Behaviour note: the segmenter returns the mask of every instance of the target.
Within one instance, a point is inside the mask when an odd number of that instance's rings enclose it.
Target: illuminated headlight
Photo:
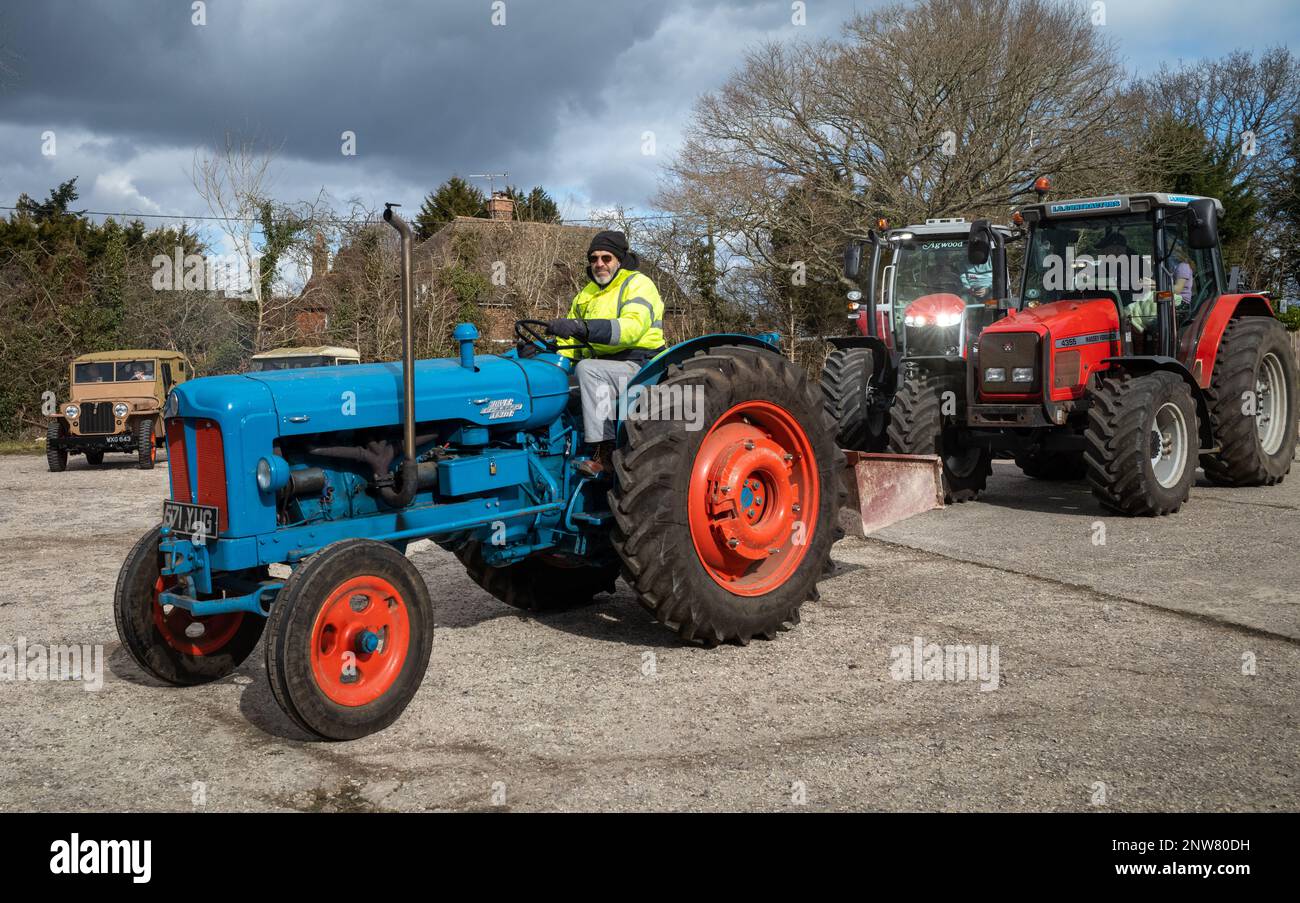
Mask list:
[[[1033,372],[1033,368],[1014,368],[1012,371],[1012,382],[1027,383],[1032,382],[1034,377]]]
[[[79,406],[74,404],[69,404],[64,409],[65,417],[70,420],[76,420],[79,416]]]
[[[1006,379],[1006,372],[1004,368],[987,368],[985,372],[985,381],[990,382],[1004,382]]]
[[[949,327],[957,325],[961,322],[962,317],[961,313],[955,312],[940,313],[936,319],[936,324],[940,327]]]
[[[909,315],[905,315],[904,321],[906,326],[913,327],[917,327],[926,325],[926,318],[922,315]]]
[[[259,490],[266,492],[278,491],[289,481],[289,467],[283,459],[277,456],[260,459],[256,466],[256,480]]]
[[[119,402],[114,405],[113,410],[115,417],[119,419],[125,418],[129,412],[130,409],[128,404]]]

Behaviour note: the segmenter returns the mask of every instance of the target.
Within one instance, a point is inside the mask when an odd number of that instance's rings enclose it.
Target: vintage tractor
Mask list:
[[[89,465],[96,466],[102,463],[106,452],[135,455],[139,469],[152,469],[163,437],[162,408],[168,392],[188,379],[192,372],[182,353],[166,350],[120,350],[87,354],[74,359],[70,367],[69,400],[52,415],[47,426],[46,450],[47,466],[51,472],[65,471],[69,454],[84,454]]]
[[[842,494],[842,460],[815,386],[764,337],[713,335],[675,345],[645,365],[631,382],[621,420],[612,481],[583,477],[573,465],[588,456],[568,360],[535,320],[516,322],[517,347],[501,355],[476,355],[474,326],[458,325],[459,358],[415,361],[413,348],[412,231],[389,206],[384,219],[401,234],[403,361],[202,378],[176,388],[166,403],[171,491],[161,523],[140,539],[122,566],[115,594],[116,624],[124,645],[143,669],[164,682],[183,686],[217,679],[237,668],[265,632],[266,669],[277,702],[301,728],[327,739],[354,739],[392,724],[415,694],[429,663],[434,616],[430,592],[403,550],[410,541],[428,538],[456,554],[476,583],[508,605],[542,612],[581,605],[612,589],[620,573],[649,612],[684,639],[708,645],[771,637],[793,624],[826,568]]]
[[[1020,308],[984,329],[971,353],[960,420],[946,435],[948,454],[972,449],[1012,450],[1029,474],[1046,478],[1088,477],[1095,497],[1107,508],[1127,515],[1162,515],[1177,511],[1188,496],[1199,460],[1209,481],[1225,485],[1267,485],[1281,481],[1290,468],[1296,441],[1297,361],[1284,331],[1264,294],[1227,290],[1217,228],[1222,206],[1216,199],[1161,193],[1141,193],[1033,204],[1021,212],[1029,230]],[[988,259],[989,235],[972,233],[969,250],[972,263]]]
[[[820,380],[828,412],[837,421],[837,440],[845,450],[895,453],[891,457],[868,456],[873,481],[881,479],[881,470],[906,468],[915,464],[899,456],[938,455],[941,460],[941,493],[946,503],[974,498],[985,484],[990,468],[989,451],[977,448],[952,451],[943,434],[952,429],[964,397],[965,367],[970,346],[985,326],[1004,315],[1012,305],[1005,245],[1021,235],[1016,229],[960,218],[937,218],[909,227],[869,232],[870,261],[867,267],[864,304],[861,292],[850,292],[850,317],[858,334],[829,339],[835,349],[827,358]],[[976,229],[992,244],[990,258],[978,266],[967,261],[967,241]],[[862,253],[851,246],[846,256],[846,277],[857,281]],[[918,468],[917,480],[929,473]]]

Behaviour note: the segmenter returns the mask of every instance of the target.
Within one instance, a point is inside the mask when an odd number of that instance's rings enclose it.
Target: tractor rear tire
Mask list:
[[[874,354],[871,348],[847,348],[833,350],[825,361],[820,380],[826,411],[836,424],[836,442],[841,448],[866,452],[882,452],[887,446],[888,411],[871,405],[869,395],[874,372]]]
[[[52,418],[47,425],[47,448],[46,453],[47,465],[50,472],[62,472],[66,470],[68,455],[66,448],[55,449],[51,447],[51,443],[65,437],[65,422],[60,418]]]
[[[1273,318],[1247,317],[1230,321],[1223,335],[1206,397],[1212,434],[1220,451],[1201,456],[1201,463],[1209,481],[1226,486],[1270,485],[1280,483],[1291,468],[1296,442],[1297,361],[1283,326]]]
[[[889,451],[900,454],[938,455],[942,461],[944,502],[950,503],[974,500],[985,489],[991,469],[992,452],[983,448],[955,449],[956,426],[948,423],[943,411],[944,394],[952,391],[954,399],[959,398],[962,390],[959,376],[935,377],[918,370],[902,380],[896,395],[889,430]]]
[[[138,457],[137,465],[138,469],[147,470],[153,469],[156,455],[156,445],[154,439],[154,423],[152,419],[147,419],[137,422],[134,431],[136,442]]]
[[[566,610],[587,605],[600,593],[614,593],[619,571],[618,565],[610,567],[566,567],[549,564],[543,557],[534,556],[504,567],[490,567],[484,559],[481,541],[473,540],[460,546],[453,552],[465,567],[471,579],[494,597],[512,607],[540,613]]]
[[[612,541],[624,564],[623,576],[645,608],[683,639],[710,646],[727,642],[746,644],[755,636],[771,639],[797,622],[803,602],[817,598],[816,584],[826,571],[845,492],[840,478],[845,465],[819,390],[794,363],[776,353],[752,347],[727,345],[711,348],[669,368],[663,379],[638,397],[625,423],[626,443],[614,452],[615,484],[608,497],[615,520]]]
[[[117,580],[114,597],[114,612],[117,631],[124,648],[141,668],[160,681],[177,686],[192,686],[220,679],[235,670],[254,649],[262,633],[266,619],[250,612],[237,612],[196,618],[180,607],[165,608],[159,601],[158,594],[176,579],[161,576],[160,527],[155,527],[143,536],[126,556]]]
[[[1195,455],[1199,440],[1196,406],[1189,387],[1178,374],[1157,371],[1138,376],[1125,373],[1103,376],[1090,392],[1089,420],[1085,432],[1085,459],[1093,495],[1105,508],[1130,516],[1158,516],[1177,512],[1188,497],[1195,475]]]
[[[1087,468],[1081,452],[1045,452],[1035,449],[1022,452],[1015,456],[1015,462],[1025,475],[1031,478],[1047,481],[1072,481],[1084,479],[1087,475]]]
[[[267,618],[266,667],[273,694],[283,711],[305,731],[329,740],[352,740],[392,725],[414,697],[428,667],[434,631],[434,610],[424,579],[406,557],[387,544],[369,540],[351,539],[330,544],[301,563],[280,591]]]

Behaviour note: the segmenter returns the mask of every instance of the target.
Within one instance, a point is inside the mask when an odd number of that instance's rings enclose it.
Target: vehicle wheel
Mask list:
[[[66,470],[68,454],[66,448],[55,449],[50,447],[50,443],[67,436],[66,422],[60,418],[53,418],[47,425],[47,448],[46,455],[49,472],[62,472]]]
[[[456,557],[464,564],[471,579],[500,601],[517,608],[538,612],[560,611],[590,604],[598,593],[614,593],[619,570],[617,566],[602,568],[554,564],[544,556],[534,556],[504,567],[491,567],[484,561],[481,542],[476,540],[465,543],[455,550]]]
[[[942,460],[944,502],[950,503],[974,500],[985,489],[991,469],[991,451],[983,448],[960,449],[956,445],[956,427],[943,412],[944,393],[952,392],[954,399],[960,397],[962,389],[959,379],[954,377],[935,378],[919,370],[903,380],[896,395],[889,430],[889,451],[901,454],[938,454]]]
[[[1084,455],[1093,494],[1103,506],[1126,515],[1162,515],[1176,512],[1188,497],[1195,474],[1195,457],[1198,439],[1196,407],[1188,385],[1176,374],[1158,371],[1140,376],[1121,374],[1103,377],[1090,392],[1089,420],[1085,432],[1086,449]]]
[[[1231,321],[1224,333],[1206,396],[1212,433],[1220,452],[1200,456],[1207,478],[1216,483],[1229,486],[1270,485],[1280,482],[1290,470],[1296,443],[1297,362],[1283,327],[1277,320],[1261,317],[1247,317]]]
[[[137,423],[135,427],[136,446],[138,455],[138,468],[148,470],[154,467],[157,452],[157,448],[154,438],[154,422],[150,419],[145,419]]]
[[[1071,481],[1083,479],[1088,475],[1082,452],[1045,452],[1039,449],[1031,449],[1015,455],[1015,462],[1025,475],[1034,479],[1049,481]]]
[[[93,466],[98,466],[102,464],[104,459],[104,452],[100,451],[86,451],[85,455],[88,465]]]
[[[299,564],[271,607],[265,649],[267,670],[273,694],[284,712],[306,731],[330,740],[350,740],[376,732],[394,723],[418,690],[429,662],[434,628],[434,611],[425,582],[407,558],[385,543],[355,539],[333,543]]]
[[[887,447],[888,411],[872,405],[869,398],[874,370],[874,356],[871,348],[834,349],[827,358],[823,368],[820,382],[826,411],[835,422],[837,430],[836,441],[841,448],[867,452],[881,452]]]
[[[660,382],[638,397],[625,421],[626,443],[614,452],[615,485],[608,495],[615,522],[612,541],[624,563],[623,575],[643,606],[687,641],[747,643],[754,636],[770,637],[798,620],[802,602],[817,597],[816,584],[825,571],[836,532],[836,517],[845,495],[841,482],[844,461],[818,389],[794,363],[773,352],[743,346],[719,346],[671,367]]]
[[[265,624],[265,619],[252,613],[240,612],[195,618],[184,608],[161,605],[158,594],[177,583],[175,578],[161,576],[160,527],[154,527],[139,540],[125,559],[116,584],[114,600],[115,623],[121,643],[140,667],[158,679],[174,685],[194,685],[216,680],[230,673],[244,661],[256,645]]]

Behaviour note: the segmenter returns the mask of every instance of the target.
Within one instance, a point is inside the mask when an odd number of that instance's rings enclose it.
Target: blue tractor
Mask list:
[[[169,685],[191,685],[219,679],[237,668],[265,634],[266,668],[276,700],[297,725],[325,739],[353,739],[385,728],[399,716],[419,687],[430,657],[435,612],[427,586],[404,552],[409,541],[428,538],[456,555],[479,586],[510,606],[546,612],[588,603],[622,576],[644,606],[685,640],[708,645],[771,637],[794,623],[827,567],[841,501],[843,461],[817,387],[765,337],[715,334],[676,345],[646,364],[631,382],[621,414],[612,481],[584,478],[573,465],[589,456],[569,360],[536,321],[518,321],[516,347],[500,355],[475,354],[473,325],[457,326],[458,359],[414,360],[410,228],[389,206],[383,218],[401,234],[402,361],[202,378],[174,387],[164,410],[171,492],[161,523],[140,539],[123,563],[115,591],[115,621],[123,644],[143,670]]]

